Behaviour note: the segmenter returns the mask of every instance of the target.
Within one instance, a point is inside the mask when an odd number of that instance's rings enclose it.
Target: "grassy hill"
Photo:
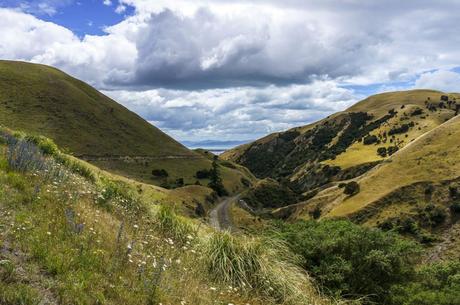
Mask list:
[[[395,152],[456,115],[460,105],[455,101],[459,94],[445,94],[441,92],[429,90],[414,90],[401,92],[385,93],[370,97],[344,111],[330,116],[318,122],[267,136],[252,143],[241,146],[224,153],[222,158],[236,162],[248,168],[259,178],[270,178],[289,181],[293,189],[300,193],[308,193],[331,182],[349,179],[359,176],[388,158]]]
[[[211,168],[211,161],[199,154],[191,151],[140,117],[88,85],[52,67],[22,62],[0,61],[0,126],[23,131],[29,134],[43,135],[52,139],[65,151],[112,172],[147,183],[172,187],[178,186],[177,179],[183,179],[185,184],[194,184],[197,180],[194,176],[196,171]],[[223,172],[224,182],[230,191],[236,191],[244,187],[240,180],[247,175],[235,169],[225,168]],[[168,174],[167,178],[154,176],[151,171],[165,169]]]
[[[232,236],[228,233],[215,231],[199,220],[178,216],[172,204],[180,205],[179,198],[186,198],[187,188],[169,191],[108,173],[62,152],[44,137],[34,141],[27,135],[18,134],[5,129],[0,130],[0,304],[11,305],[64,304],[80,305],[103,304],[287,304],[336,304],[319,295],[313,282],[297,264],[297,259],[286,246],[270,243],[257,237]]]
[[[300,202],[279,207],[273,210],[272,214],[277,217],[294,219],[329,218],[349,218],[364,225],[397,231],[414,237],[421,242],[432,246],[426,257],[459,257],[460,241],[454,236],[459,232],[460,190],[460,104],[457,100],[460,95],[428,90],[415,90],[380,94],[367,98],[346,110],[313,124],[270,135],[253,143],[239,147],[224,154],[224,158],[238,162],[252,170],[260,177],[270,177],[283,182],[301,195]],[[268,198],[265,206],[269,207],[272,201]]]

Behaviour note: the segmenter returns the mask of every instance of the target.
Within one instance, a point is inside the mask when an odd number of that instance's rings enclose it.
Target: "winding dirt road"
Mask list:
[[[210,222],[211,226],[218,230],[222,230],[231,231],[234,229],[232,218],[230,210],[232,204],[239,199],[240,195],[237,195],[232,197],[226,198],[224,200],[217,204],[215,208],[211,210],[210,215]]]

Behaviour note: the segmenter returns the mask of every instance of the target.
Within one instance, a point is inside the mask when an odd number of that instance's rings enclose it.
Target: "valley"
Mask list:
[[[135,114],[86,84],[51,67],[21,62],[0,61],[0,229],[0,303],[30,305],[36,299],[48,304],[239,304],[402,304],[399,299],[409,300],[412,295],[419,297],[428,289],[434,298],[443,298],[441,304],[455,304],[456,282],[439,284],[442,294],[424,286],[423,277],[428,275],[432,281],[441,276],[438,267],[453,276],[457,275],[460,245],[459,231],[460,205],[460,94],[428,90],[415,90],[383,93],[369,97],[349,108],[311,124],[272,134],[216,155],[205,149],[190,150]]]

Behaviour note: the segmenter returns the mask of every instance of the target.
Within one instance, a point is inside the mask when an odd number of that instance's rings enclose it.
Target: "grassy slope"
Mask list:
[[[394,155],[386,162],[368,173],[358,180],[361,187],[360,193],[344,201],[328,213],[328,216],[345,216],[362,208],[398,188],[420,181],[438,181],[452,179],[458,177],[460,172],[460,145],[458,141],[460,138],[460,116],[458,116],[436,128],[430,132],[426,133]]]
[[[260,244],[256,239],[247,237],[234,237],[214,231],[193,221],[177,216],[170,209],[157,205],[164,197],[162,190],[107,173],[94,167],[89,166],[96,179],[94,183],[56,164],[50,156],[44,160],[59,167],[59,172],[38,170],[20,172],[11,167],[7,161],[4,139],[0,138],[0,240],[0,304],[35,305],[39,303],[53,304],[201,304],[206,305],[241,304],[333,304],[318,295],[309,278],[297,267],[287,260],[285,252],[282,257],[267,243]],[[256,263],[260,270],[250,268],[238,269],[240,265]],[[27,157],[34,164],[41,161]]]
[[[298,131],[302,134],[325,122],[335,120],[345,113],[354,112],[366,112],[373,115],[377,118],[384,116],[390,109],[394,109],[400,113],[398,117],[391,120],[389,124],[372,132],[371,134],[377,134],[380,132],[389,130],[391,126],[397,125],[403,112],[409,113],[411,109],[416,107],[425,108],[424,103],[429,97],[431,101],[439,101],[441,95],[446,94],[439,91],[429,90],[413,90],[409,91],[402,91],[378,94],[363,100],[344,111],[332,115],[327,118],[311,124],[291,129],[288,131]],[[355,142],[347,151],[338,156],[335,160],[328,160],[323,163],[341,166],[345,168],[364,163],[382,159],[375,153],[376,147]],[[274,139],[279,133],[274,133],[248,144],[242,145],[224,152],[221,156],[223,159],[235,161],[240,157],[245,154],[252,145],[258,145],[266,143]],[[439,114],[429,115],[422,123],[423,128],[422,133],[426,132],[438,126],[453,115],[443,112]],[[410,134],[408,139],[401,139],[407,143],[421,134],[420,132],[414,132]],[[460,97],[459,94],[454,93],[449,95],[455,97]],[[400,109],[403,104],[405,109]]]
[[[376,150],[380,147],[389,147],[397,144],[400,149],[412,142],[422,135],[432,130],[454,116],[455,110],[438,108],[434,112],[427,110],[426,101],[437,105],[445,93],[431,90],[412,90],[379,94],[368,98],[360,102],[343,112],[337,113],[318,122],[308,125],[291,129],[285,133],[300,132],[299,136],[289,142],[295,142],[295,145],[289,144],[296,149],[309,145],[309,140],[301,137],[318,126],[337,126],[348,113],[365,112],[372,115],[374,120],[381,118],[393,109],[398,113],[370,132],[370,135],[380,135],[387,134],[394,127],[413,122],[414,126],[410,128],[408,132],[397,134],[392,137],[388,136],[386,141],[379,144],[365,145],[361,142],[356,140],[343,152],[332,158],[322,161],[322,165],[338,166],[344,171],[358,167],[370,162],[381,161],[387,159],[378,155]],[[222,157],[229,160],[245,162],[248,157],[254,159],[254,151],[262,153],[261,158],[270,158],[270,150],[282,149],[285,145],[277,146],[278,138],[284,133],[275,133],[256,141],[225,152]],[[312,165],[316,161],[306,158],[303,164],[294,169],[289,176],[290,181],[295,182],[307,183],[317,174],[308,174]],[[341,132],[325,147],[330,147],[338,142]],[[419,115],[410,115],[418,108],[424,111]],[[451,100],[459,97],[460,95],[454,93],[449,95]],[[290,153],[284,155],[285,161],[289,161]],[[278,167],[283,166],[283,160],[275,166]],[[309,149],[304,149],[303,155],[307,154]],[[330,195],[324,197],[330,198]]]
[[[443,110],[435,113],[429,113],[425,108],[424,102],[429,98],[433,101],[439,101],[442,92],[430,90],[415,90],[408,91],[385,93],[372,96],[358,103],[346,110],[348,112],[359,112],[361,111],[371,113],[376,117],[380,117],[384,115],[391,109],[398,111],[398,115],[388,121],[389,122],[369,134],[376,135],[380,133],[387,132],[393,127],[404,121],[400,121],[404,114],[409,114],[418,107],[425,110],[424,115],[412,117],[408,116],[408,121],[412,121],[417,124],[417,128],[413,128],[407,133],[408,137],[404,135],[397,135],[396,140],[404,146],[421,135],[433,129],[452,117],[452,111]],[[366,145],[356,142],[345,151],[333,160],[326,160],[326,164],[339,166],[346,168],[367,162],[382,160],[382,158],[376,154],[376,145]],[[457,93],[451,95],[458,97]],[[403,104],[405,109],[400,109]],[[427,116],[424,118],[420,117]]]
[[[190,151],[155,127],[117,103],[88,85],[52,67],[27,63],[6,61],[0,61],[0,124],[15,130],[22,130],[32,133],[39,133],[52,139],[61,147],[68,150],[76,155],[90,155],[97,156],[112,155],[151,156],[174,155],[194,155]]]
[[[176,179],[183,178],[186,184],[194,184],[196,171],[211,167],[211,161],[197,153],[189,150],[138,116],[88,85],[52,67],[20,62],[0,61],[0,125],[16,130],[21,130],[31,134],[40,134],[51,138],[64,150],[78,156],[90,157],[91,163],[110,171],[146,183],[159,185],[163,183],[163,179],[154,179],[151,174],[153,169],[166,169],[169,174],[169,182],[174,183]],[[239,178],[249,176],[238,169],[225,169],[223,174],[225,186],[232,191],[237,191],[243,187]],[[113,160],[103,160],[107,156],[138,156],[146,158]],[[171,159],[167,156],[179,156],[179,159]]]

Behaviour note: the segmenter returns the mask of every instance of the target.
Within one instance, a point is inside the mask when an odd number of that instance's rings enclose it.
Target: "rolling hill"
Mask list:
[[[421,241],[429,243],[450,240],[442,249],[458,249],[460,244],[451,234],[458,232],[457,211],[460,204],[460,166],[460,105],[457,101],[459,94],[450,94],[429,90],[409,91],[386,93],[369,97],[346,110],[313,124],[270,135],[252,143],[241,146],[224,153],[223,158],[234,161],[248,167],[260,178],[274,178],[303,196],[297,204],[286,202],[285,206],[271,211],[274,216],[290,219],[329,218],[348,218],[365,225],[397,230],[412,235]]]
[[[460,106],[456,101],[458,94],[445,94],[441,92],[429,90],[414,90],[412,91],[385,93],[370,97],[344,111],[330,116],[316,123],[269,135],[261,139],[225,152],[221,157],[235,162],[247,167],[259,178],[272,178],[285,183],[298,192],[311,195],[311,191],[317,190],[332,182],[351,179],[363,174],[387,159],[393,154],[422,135],[434,129],[458,114]]]
[[[52,67],[22,62],[0,61],[0,125],[15,130],[23,131],[29,134],[43,135],[52,139],[65,151],[111,172],[144,182],[169,187],[181,186],[183,180],[184,184],[194,184],[198,180],[194,177],[197,170],[210,169],[212,161],[188,149],[140,117],[83,82],[68,75]],[[243,187],[241,180],[246,174],[234,168],[222,167],[222,173],[225,185],[231,192]],[[164,169],[167,173],[167,177],[153,175],[151,171]],[[206,179],[199,182],[206,184]]]

